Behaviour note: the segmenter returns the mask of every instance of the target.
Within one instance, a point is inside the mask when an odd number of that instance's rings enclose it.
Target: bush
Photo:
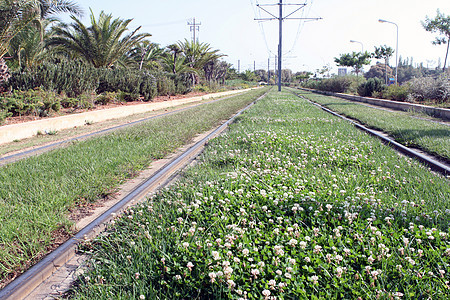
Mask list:
[[[371,78],[366,81],[366,82],[359,85],[357,89],[358,94],[361,96],[366,97],[370,97],[372,96],[374,92],[380,93],[384,90],[385,86],[382,79],[376,78]]]
[[[46,62],[40,65],[35,70],[21,69],[12,73],[12,75],[8,82],[8,87],[14,90],[28,90],[38,88],[48,91],[53,91],[59,93],[64,93],[71,97],[75,97],[82,94],[82,93],[94,91],[98,85],[98,70],[80,61],[61,61],[57,63],[50,62]]]
[[[0,119],[4,119],[11,116],[32,115],[44,117],[49,115],[51,111],[59,112],[61,105],[55,94],[51,92],[47,92],[39,89],[40,90],[18,91],[14,91],[10,94],[3,94],[0,98],[0,110],[3,111]]]
[[[94,102],[94,104],[96,104],[105,105],[109,103],[113,103],[117,101],[118,100],[118,96],[116,92],[105,92],[99,95],[98,95]]]
[[[345,93],[351,90],[352,83],[359,80],[353,76],[339,76],[337,77],[333,77],[328,79],[314,80],[310,80],[303,84],[303,87],[324,91],[327,91],[339,93]]]
[[[449,78],[444,75],[435,79],[430,77],[417,78],[410,81],[408,101],[423,101],[428,100],[435,101],[441,103],[448,101],[450,97],[450,83]]]
[[[401,86],[395,85],[391,85],[387,87],[385,91],[383,91],[383,98],[391,100],[400,101],[406,101],[409,93],[409,86],[407,85],[399,85]]]

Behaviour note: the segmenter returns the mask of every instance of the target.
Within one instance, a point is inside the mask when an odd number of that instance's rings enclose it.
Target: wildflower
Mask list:
[[[219,260],[220,259],[220,255],[219,252],[215,251],[212,251],[212,255],[214,260]]]
[[[258,269],[253,269],[252,268],[251,273],[256,279],[257,277],[260,273]]]
[[[311,261],[312,260],[308,257],[305,257],[304,260],[305,262],[310,263]]]
[[[341,267],[337,267],[336,270],[336,276],[339,278],[342,276],[343,270]]]
[[[145,296],[144,295],[140,295],[139,298],[141,300],[145,300]]]
[[[303,241],[302,241],[299,243],[300,247],[300,248],[305,249],[307,245],[307,242]]]
[[[174,279],[178,281],[182,279],[181,275],[176,275],[175,274]]]
[[[228,276],[233,272],[233,269],[232,268],[228,266],[229,267],[225,267],[224,272],[225,275]]]
[[[288,243],[291,247],[295,247],[297,245],[298,241],[295,239],[291,239]]]
[[[192,269],[194,266],[192,262],[188,262],[187,265],[187,269],[188,267],[189,271],[192,271]]]
[[[236,285],[234,281],[232,280],[227,280],[228,285],[230,289],[233,289]]]
[[[270,285],[268,286],[274,287],[276,285],[276,281],[272,279],[270,280],[269,280],[268,284]]]
[[[272,293],[268,290],[263,290],[262,293],[265,297],[266,300],[270,295]]]
[[[212,272],[211,272],[207,275],[209,275],[211,283],[214,283],[215,281],[216,275],[217,277],[216,273]]]
[[[313,275],[312,277],[311,275],[311,281],[313,281],[313,284],[317,284],[318,282],[319,277],[317,275]]]
[[[188,248],[189,247],[189,243],[187,242],[183,242],[182,245],[184,248]]]
[[[316,254],[317,254],[322,251],[322,247],[320,245],[316,245],[314,248],[314,251],[312,251]]]
[[[281,270],[277,270],[276,273],[277,275],[281,276],[282,275],[282,271]]]
[[[245,256],[247,256],[249,254],[249,250],[245,248],[245,249],[242,250],[242,254]]]
[[[290,273],[286,272],[284,275],[287,279],[291,279],[292,275]]]

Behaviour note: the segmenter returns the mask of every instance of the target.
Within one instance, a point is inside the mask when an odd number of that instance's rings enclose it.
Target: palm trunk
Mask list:
[[[0,88],[10,77],[9,71],[5,61],[2,56],[2,58],[0,58]]]
[[[450,37],[447,42],[447,49],[445,59],[444,61],[443,72],[445,72],[445,69],[448,56],[450,43]]]

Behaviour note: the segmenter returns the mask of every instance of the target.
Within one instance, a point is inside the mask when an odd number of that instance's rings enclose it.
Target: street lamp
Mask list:
[[[362,51],[360,52],[364,53],[364,50],[363,43],[355,40],[350,40],[351,43],[357,43],[361,44]]]
[[[381,19],[377,20],[381,23],[387,23],[394,24],[396,27],[397,38],[396,41],[396,66],[395,79],[395,83],[398,84],[398,25],[396,23],[389,21]]]

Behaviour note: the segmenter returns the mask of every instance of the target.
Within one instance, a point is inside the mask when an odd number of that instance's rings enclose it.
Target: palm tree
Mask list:
[[[164,51],[159,45],[148,40],[143,40],[145,41],[140,42],[136,47],[132,49],[128,55],[133,62],[141,69],[145,67],[150,69],[161,68],[160,63],[163,58]]]
[[[0,86],[7,81],[10,75],[4,57],[8,51],[8,47],[10,42],[19,32],[39,18],[39,7],[37,1],[33,0],[2,0],[0,3]]]
[[[39,48],[42,43],[45,25],[41,22],[48,16],[59,12],[68,12],[80,15],[82,11],[77,5],[70,1],[64,0],[0,0],[0,85],[4,83],[9,77],[9,72],[4,57],[10,49],[10,44],[13,39],[20,39],[16,36],[20,35],[24,38],[30,38],[30,41],[24,41],[29,48]],[[37,39],[34,33],[36,28],[40,28],[40,39]]]
[[[137,33],[141,27],[139,27],[130,33],[124,36],[132,19],[123,20],[119,18],[113,19],[111,14],[107,14],[102,11],[97,21],[91,9],[91,27],[86,27],[76,16],[70,16],[75,23],[69,24],[62,24],[53,29],[55,35],[46,43],[57,51],[71,55],[78,56],[90,63],[95,67],[111,67],[119,65],[123,65],[127,53],[142,41],[151,35],[147,33]]]
[[[200,72],[205,70],[205,66],[215,61],[224,56],[224,55],[219,53],[218,54],[219,50],[213,50],[208,43],[200,43],[196,41],[189,42],[186,38],[184,42],[178,42],[178,45],[181,50],[186,58],[187,63],[191,68],[195,69]],[[197,78],[192,74],[192,80],[194,85],[198,82]]]

